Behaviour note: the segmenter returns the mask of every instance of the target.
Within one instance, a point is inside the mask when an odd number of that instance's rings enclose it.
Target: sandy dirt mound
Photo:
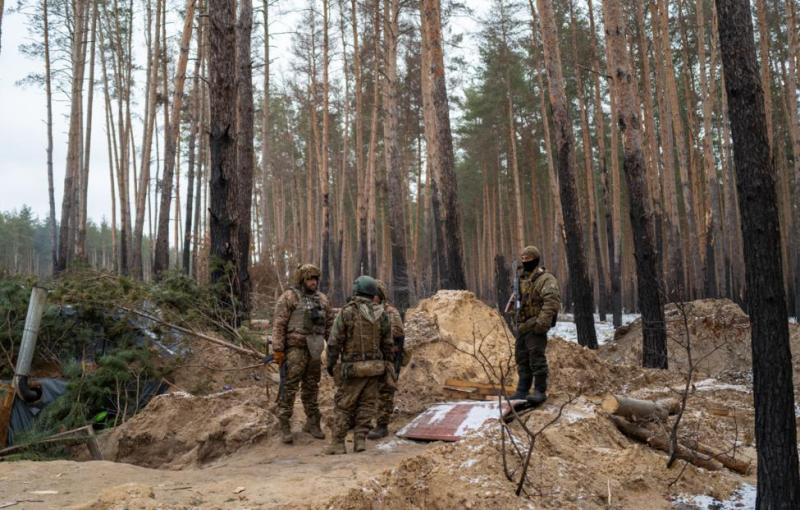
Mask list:
[[[264,385],[268,376],[267,368],[251,357],[240,354],[222,346],[216,345],[200,340],[191,341],[190,349],[184,357],[175,361],[175,365],[169,375],[170,381],[174,384],[174,388],[195,395],[204,395],[221,392],[227,389],[257,385]]]
[[[682,304],[686,314],[693,355],[699,375],[733,383],[746,383],[750,381],[752,365],[750,338],[750,319],[738,305],[727,299],[703,299]],[[642,339],[642,319],[637,319],[629,327],[619,329],[614,341],[602,346],[599,351],[601,357],[613,363],[639,364],[641,359]],[[684,315],[676,304],[672,303],[665,306],[665,317],[667,325],[669,369],[674,371],[685,372],[687,367],[687,359],[685,346],[687,329],[684,324]],[[800,353],[800,325],[790,324],[792,353]],[[800,356],[794,356],[795,381],[800,383]]]
[[[135,417],[113,430],[104,440],[104,458],[149,467],[179,469],[194,465],[200,465],[221,456],[230,454],[245,446],[264,440],[272,434],[276,421],[274,415],[267,410],[269,403],[262,389],[255,387],[230,391],[204,396],[195,396],[179,392],[157,396]]]
[[[507,479],[504,472],[499,426],[495,421],[463,441],[434,447],[423,454],[405,460],[396,467],[319,507],[340,510],[426,508],[555,508],[578,509],[625,508],[673,508],[673,501],[682,496],[703,494],[726,500],[740,485],[754,481],[729,471],[708,472],[690,465],[681,474],[682,462],[670,469],[666,468],[666,455],[631,441],[621,434],[609,420],[597,411],[598,407],[592,399],[579,398],[564,408],[561,418],[537,438],[523,496],[514,496],[516,485]],[[556,400],[528,416],[527,425],[536,431],[556,415],[563,400]],[[506,438],[508,468],[519,478],[519,463],[513,456],[508,438]],[[526,449],[527,439],[519,425],[511,428],[520,450]]]

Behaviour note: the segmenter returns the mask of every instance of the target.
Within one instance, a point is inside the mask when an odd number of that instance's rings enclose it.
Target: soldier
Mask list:
[[[366,436],[375,413],[380,382],[393,359],[390,321],[382,305],[372,301],[378,292],[376,280],[368,276],[360,276],[355,280],[352,297],[336,316],[328,342],[327,372],[334,378],[336,383],[334,427],[330,446],[324,452],[328,454],[346,454],[345,438],[350,425],[354,422],[353,447],[355,452],[365,451],[366,447]]]
[[[320,413],[318,403],[319,384],[321,376],[321,354],[324,349],[325,339],[330,332],[333,316],[327,296],[317,290],[321,273],[319,269],[311,264],[298,265],[294,278],[294,286],[284,292],[280,297],[275,307],[273,334],[273,349],[275,362],[285,370],[282,380],[282,390],[279,395],[279,417],[282,441],[287,444],[292,443],[291,421],[297,389],[302,386],[300,393],[306,416],[306,422],[303,430],[318,439],[326,438],[320,427]]]
[[[540,251],[534,246],[526,246],[521,253],[522,271],[520,275],[520,293],[521,307],[517,321],[518,331],[515,348],[515,356],[518,372],[518,387],[510,399],[526,399],[537,406],[546,400],[548,368],[545,352],[547,343],[547,332],[555,323],[560,307],[560,291],[557,279],[543,267],[539,267]],[[534,387],[534,392],[528,395],[532,382]]]
[[[397,387],[397,382],[399,378],[400,361],[404,361],[403,347],[405,338],[402,319],[399,311],[387,300],[388,292],[383,281],[377,280],[377,295],[375,301],[383,304],[385,313],[389,316],[391,333],[394,345],[393,350],[395,362],[391,369],[387,368],[384,380],[380,382],[376,427],[371,430],[367,437],[374,440],[388,436],[388,425],[394,409],[394,397]]]

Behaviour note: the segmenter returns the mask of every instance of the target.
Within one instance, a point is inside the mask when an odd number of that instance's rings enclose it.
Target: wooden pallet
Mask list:
[[[497,385],[454,378],[451,378],[446,380],[442,388],[445,394],[449,398],[463,400],[494,400],[504,391],[507,396],[515,391],[514,386],[506,386],[504,389]]]

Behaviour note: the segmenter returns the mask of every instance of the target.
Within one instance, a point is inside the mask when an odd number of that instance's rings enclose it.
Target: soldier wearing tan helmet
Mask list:
[[[515,349],[515,356],[518,372],[518,387],[510,399],[525,399],[534,404],[539,404],[546,400],[548,369],[546,357],[547,333],[554,325],[560,308],[560,291],[557,279],[543,267],[539,266],[541,252],[534,246],[527,246],[521,251],[520,297],[521,305],[517,321],[517,335]],[[534,393],[528,393],[533,383]]]
[[[320,427],[320,413],[318,403],[319,384],[321,376],[321,355],[333,321],[333,314],[326,295],[318,291],[319,280],[321,275],[320,270],[312,264],[303,264],[298,266],[294,276],[294,285],[280,296],[275,309],[272,341],[275,362],[282,368],[282,387],[279,395],[278,412],[282,441],[287,444],[293,442],[291,422],[296,394],[299,388],[306,416],[304,431],[319,439],[326,438]]]
[[[383,304],[385,313],[389,318],[391,333],[394,344],[393,353],[395,357],[394,366],[388,367],[384,379],[380,384],[376,421],[376,426],[367,434],[369,439],[379,439],[388,436],[388,427],[394,408],[394,398],[397,387],[397,383],[399,376],[399,369],[404,359],[403,345],[405,337],[403,323],[400,312],[388,301],[388,289],[383,281],[377,279],[377,293],[375,300],[378,304]]]

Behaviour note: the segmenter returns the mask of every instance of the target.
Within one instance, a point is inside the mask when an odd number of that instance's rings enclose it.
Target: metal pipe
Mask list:
[[[47,293],[45,289],[33,286],[29,303],[24,330],[15,372],[15,385],[21,398],[29,402],[37,400],[41,395],[41,388],[38,392],[29,387],[28,381],[42,316],[45,308]]]

